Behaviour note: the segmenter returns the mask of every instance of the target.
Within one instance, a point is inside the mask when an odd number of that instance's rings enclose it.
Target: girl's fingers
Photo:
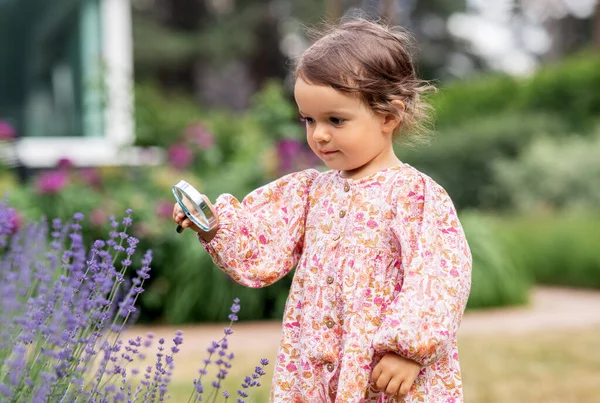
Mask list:
[[[178,203],[176,203],[174,204],[173,213],[173,220],[179,223],[183,217],[184,215],[182,210]]]
[[[398,378],[394,378],[389,381],[389,382],[386,389],[385,388],[385,393],[389,396],[395,396],[400,394],[400,389],[402,384],[402,380]]]
[[[373,368],[371,375],[371,380],[375,383],[379,377],[382,371],[382,370],[380,365],[376,365],[375,368]]]
[[[401,397],[407,396],[413,384],[414,380],[408,379],[403,382],[398,390],[398,395]]]
[[[377,379],[375,383],[379,391],[383,392],[386,391],[386,390],[391,379],[391,376],[386,373],[381,373]]]

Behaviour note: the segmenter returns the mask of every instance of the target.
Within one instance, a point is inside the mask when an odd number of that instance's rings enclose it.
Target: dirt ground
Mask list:
[[[530,304],[525,307],[496,309],[468,312],[464,316],[458,337],[485,334],[516,334],[537,331],[548,331],[564,329],[573,329],[600,325],[600,292],[560,288],[540,287],[533,291]],[[270,321],[266,322],[242,322],[234,324],[234,334],[229,337],[229,348],[239,356],[247,355],[255,357],[259,355],[273,359],[277,349],[281,332],[279,322]],[[176,330],[182,330],[184,341],[179,354],[197,356],[196,364],[204,358],[206,349],[213,340],[217,340],[223,336],[224,324],[211,324],[177,327],[166,326],[160,327],[151,327],[135,326],[126,332],[124,339],[151,332],[157,337],[164,337],[169,347]]]

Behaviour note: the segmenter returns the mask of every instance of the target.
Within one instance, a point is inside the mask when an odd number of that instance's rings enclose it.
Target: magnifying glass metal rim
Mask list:
[[[205,200],[202,194],[195,189],[194,187],[184,180],[181,180],[172,187],[172,191],[178,203],[188,218],[194,222],[202,231],[208,232],[216,227],[216,218],[212,210]],[[180,199],[178,192],[180,192],[188,198],[196,207],[198,212],[203,215],[207,225],[201,222],[191,214],[189,210]],[[180,233],[184,230],[179,224],[177,227],[177,232]]]

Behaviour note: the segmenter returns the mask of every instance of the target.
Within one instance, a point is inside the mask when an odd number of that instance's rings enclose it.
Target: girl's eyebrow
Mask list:
[[[343,110],[330,110],[332,111],[327,111],[320,114],[323,115],[330,115],[328,116],[335,115],[346,115],[351,113]],[[301,110],[299,110],[299,113],[302,115],[307,115]]]

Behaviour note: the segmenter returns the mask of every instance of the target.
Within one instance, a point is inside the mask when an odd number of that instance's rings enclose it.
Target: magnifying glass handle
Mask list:
[[[177,225],[176,232],[178,233],[182,233],[184,229],[181,225]]]

